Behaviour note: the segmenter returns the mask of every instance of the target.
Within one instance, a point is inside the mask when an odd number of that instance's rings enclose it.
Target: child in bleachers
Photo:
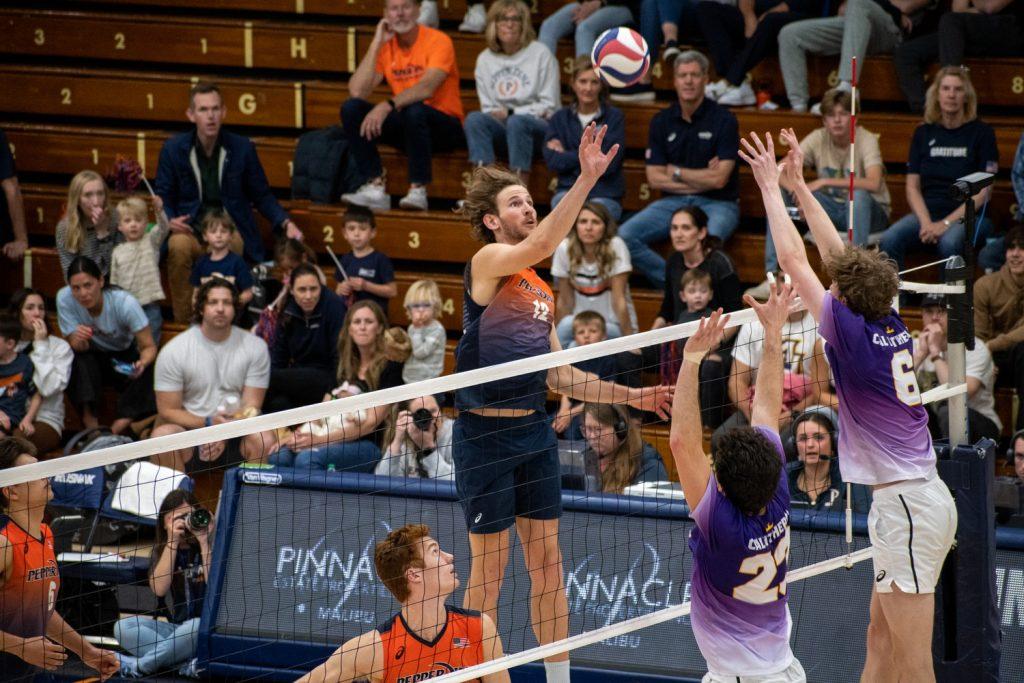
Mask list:
[[[412,352],[403,369],[403,382],[408,383],[438,377],[443,373],[446,338],[445,328],[437,319],[441,312],[442,300],[437,283],[432,280],[418,280],[409,287],[404,300],[404,306],[411,323],[407,330],[412,346]]]
[[[386,255],[374,249],[372,241],[376,236],[376,225],[373,213],[368,209],[357,206],[350,206],[344,217],[344,238],[351,248],[350,252],[342,255],[340,259],[344,272],[336,269],[336,293],[349,299],[350,303],[363,300],[370,300],[378,304],[384,312],[388,310],[388,300],[397,294],[392,263]]]
[[[573,338],[576,346],[583,346],[607,340],[607,331],[605,319],[599,312],[587,310],[579,313],[573,317]],[[602,379],[623,383],[627,383],[618,378],[619,370],[617,355],[606,355],[574,364],[580,370],[593,373]],[[576,432],[577,428],[567,430],[583,410],[583,402],[574,403],[568,396],[562,395],[560,406],[553,423],[555,432],[569,438],[577,438],[570,433]]]
[[[236,228],[233,220],[225,210],[218,210],[207,213],[202,222],[202,234],[207,245],[208,253],[197,260],[192,270],[190,281],[195,293],[202,284],[213,277],[220,277],[234,284],[239,293],[239,301],[243,308],[250,302],[253,296],[252,288],[254,283],[251,271],[241,256],[231,251],[230,246],[231,240]]]
[[[119,286],[134,296],[141,305],[149,321],[154,343],[159,344],[163,319],[159,302],[166,297],[162,288],[159,267],[159,257],[161,245],[169,232],[169,224],[163,209],[163,201],[157,196],[152,201],[157,224],[147,233],[149,208],[145,200],[137,196],[130,196],[117,204],[118,228],[125,241],[113,249],[110,270],[110,283]]]
[[[0,433],[11,436],[17,428],[28,434],[32,434],[35,417],[41,404],[41,397],[37,394],[33,382],[34,367],[27,354],[18,352],[16,348],[21,336],[21,325],[17,317],[4,313],[0,318]]]
[[[316,269],[322,286],[326,284],[326,276],[316,264],[316,255],[312,248],[295,238],[283,238],[276,243],[274,249],[274,266],[272,270],[272,279],[264,281],[264,287],[268,282],[274,287],[267,294],[268,300],[271,296],[276,297],[260,311],[258,319],[251,331],[270,345],[274,342],[278,319],[287,301],[291,272],[299,265],[305,263],[312,265]]]
[[[710,304],[714,293],[711,275],[697,267],[686,271],[680,279],[679,298],[683,305],[674,322],[680,324],[697,320],[711,313]],[[686,338],[662,344],[662,361],[660,367],[663,382],[675,383],[682,360],[682,351]],[[720,359],[716,354],[710,353],[707,360]]]

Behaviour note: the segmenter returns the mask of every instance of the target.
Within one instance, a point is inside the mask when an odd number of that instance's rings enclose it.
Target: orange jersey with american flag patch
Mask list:
[[[482,627],[482,618],[479,612],[447,606],[447,623],[433,641],[425,641],[410,630],[400,612],[377,628],[382,642],[384,661],[383,683],[415,683],[428,680],[472,666],[483,662]]]

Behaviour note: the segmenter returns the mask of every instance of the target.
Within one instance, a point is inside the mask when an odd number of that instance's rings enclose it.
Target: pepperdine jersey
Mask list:
[[[555,299],[550,288],[530,267],[504,278],[493,300],[486,306],[479,305],[471,297],[471,263],[464,274],[464,299],[463,334],[456,349],[456,373],[544,354],[551,351],[550,338]],[[460,410],[485,407],[516,408],[544,411],[547,393],[547,371],[539,371],[503,380],[470,386],[456,391],[456,405]]]
[[[689,545],[694,557],[691,591],[692,600],[691,621],[693,633],[710,672],[722,676],[754,676],[776,673],[790,667],[794,656],[789,644],[791,620],[787,602],[786,587],[789,547],[789,495],[787,473],[783,466],[777,487],[763,515],[749,515],[738,509],[718,488],[716,477],[712,471],[704,496],[691,514],[695,524],[690,534]],[[785,455],[779,434],[769,429],[756,426],[757,431],[772,444],[785,465]]]
[[[825,353],[831,367],[839,400],[840,434],[839,438],[840,470],[844,481],[872,485],[904,480],[931,477],[935,471],[936,458],[915,373],[911,335],[896,311],[876,321],[867,321],[826,292],[821,308],[820,333],[825,341]]]
[[[480,612],[447,606],[447,622],[432,642],[424,641],[409,629],[401,613],[397,613],[388,621],[376,628],[382,641],[384,665],[382,683],[417,683],[460,670],[483,662],[482,623]]]
[[[54,549],[52,532],[46,524],[40,524],[41,540],[34,537],[8,518],[4,516],[0,521],[0,533],[6,537],[12,550],[10,571],[3,577],[3,584],[0,588],[0,631],[27,638],[45,635],[47,623],[53,613],[60,586],[60,579]],[[0,654],[0,678],[10,680],[39,670],[11,654]]]

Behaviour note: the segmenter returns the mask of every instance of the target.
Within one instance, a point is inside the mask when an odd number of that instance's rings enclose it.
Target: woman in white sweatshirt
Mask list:
[[[481,109],[466,116],[465,126],[470,162],[475,165],[488,165],[496,162],[496,150],[507,150],[510,167],[525,179],[535,154],[539,152],[546,130],[547,120],[560,105],[560,87],[557,61],[549,49],[536,40],[528,6],[520,0],[496,0],[488,10],[485,36],[488,47],[476,59],[475,78]]]
[[[17,346],[18,352],[27,352],[34,366],[33,382],[43,401],[32,425],[18,431],[16,435],[27,439],[33,443],[42,457],[47,453],[59,447],[65,419],[64,394],[70,379],[74,354],[68,343],[61,338],[48,333],[45,315],[45,303],[42,295],[34,289],[24,288],[14,293],[10,301],[9,312],[18,316],[22,327],[21,340]]]

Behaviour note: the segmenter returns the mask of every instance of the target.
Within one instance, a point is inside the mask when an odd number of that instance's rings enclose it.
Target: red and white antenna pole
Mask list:
[[[851,245],[854,241],[854,190],[855,168],[855,143],[857,96],[857,59],[854,55],[851,59],[852,68],[851,77],[851,106],[850,129],[849,164],[848,223],[848,240]]]

